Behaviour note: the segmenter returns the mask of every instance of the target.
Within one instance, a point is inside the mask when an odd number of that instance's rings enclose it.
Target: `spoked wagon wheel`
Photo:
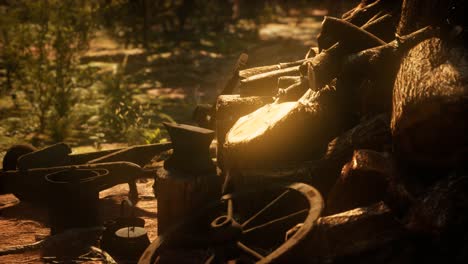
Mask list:
[[[171,231],[158,237],[146,250],[140,259],[139,264],[170,263],[282,263],[286,260],[301,258],[293,252],[306,238],[323,208],[323,200],[319,192],[311,186],[301,183],[283,184],[222,196],[221,201],[213,205],[176,227]]]

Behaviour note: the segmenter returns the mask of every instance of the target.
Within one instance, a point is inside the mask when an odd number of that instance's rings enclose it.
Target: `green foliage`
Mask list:
[[[101,132],[109,141],[120,142],[124,141],[132,144],[155,143],[159,142],[162,138],[159,128],[155,129],[151,128],[151,120],[155,118],[152,116],[148,117],[143,114],[148,113],[148,106],[136,101],[135,97],[138,93],[138,89],[130,86],[131,78],[125,75],[125,71],[127,64],[127,57],[125,57],[122,63],[117,66],[114,72],[105,75],[100,79],[101,91],[105,98],[99,114],[99,125]],[[166,114],[158,112],[156,116],[159,120],[164,120],[173,122],[172,118]]]
[[[60,0],[34,1],[22,1],[12,1],[8,7],[2,22],[2,41],[8,48],[3,52],[8,61],[15,61],[8,66],[17,79],[9,83],[16,89],[24,91],[32,109],[31,113],[36,116],[38,125],[36,130],[40,133],[48,132],[54,141],[61,141],[70,135],[71,128],[70,126],[73,122],[73,108],[76,102],[75,88],[89,85],[90,71],[79,67],[79,55],[88,48],[88,44],[91,33],[94,28],[93,15],[94,10],[89,1]]]

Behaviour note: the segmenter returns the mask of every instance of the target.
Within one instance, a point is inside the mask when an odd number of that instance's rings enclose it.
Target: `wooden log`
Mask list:
[[[275,90],[278,78],[282,76],[290,76],[299,75],[299,66],[293,66],[287,68],[279,69],[258,74],[248,77],[240,81],[241,84],[240,89],[240,94],[243,96],[271,96],[275,94]]]
[[[262,184],[276,180],[283,181],[300,181],[310,184],[319,190],[324,198],[327,198],[330,190],[335,183],[340,174],[343,165],[351,159],[353,154],[354,150],[363,148],[370,149],[377,151],[387,151],[391,150],[391,134],[389,124],[389,114],[382,114],[363,122],[330,141],[324,156],[317,160],[302,162],[284,162],[271,164],[257,163],[259,165],[249,168],[243,167],[234,171],[231,176],[232,183],[227,183],[227,185],[241,186],[258,184]],[[396,202],[391,204],[392,208],[396,207],[402,208],[409,203],[404,195],[394,195],[391,200]],[[399,185],[395,185],[390,193],[400,193],[405,194],[405,189]]]
[[[391,111],[393,85],[402,56],[410,49],[418,43],[436,34],[436,31],[431,28],[424,28],[405,36],[403,36],[385,45],[361,51],[352,55],[348,56],[344,63],[339,77],[337,83],[337,89],[341,89],[345,93],[348,100],[345,101],[347,109],[351,109],[354,111],[355,119],[359,119],[363,116],[371,116],[378,113]]]
[[[438,38],[432,38],[424,41],[410,50],[403,60],[395,81],[393,93],[393,108],[391,126],[395,152],[401,165],[405,164],[409,167],[421,169],[427,172],[427,176],[434,174],[438,174],[437,169],[445,170],[447,168],[466,167],[467,162],[468,136],[467,138],[468,124],[466,120],[468,112],[468,85],[466,76],[468,61],[468,53],[466,47],[450,44]]]
[[[168,231],[173,226],[179,223],[210,203],[217,200],[221,195],[221,181],[219,177],[215,175],[186,175],[159,170],[158,175],[155,179],[155,192],[157,196],[158,218],[158,235],[161,235]]]
[[[322,28],[320,32],[317,37],[318,48],[319,52],[323,50],[328,49],[338,42],[344,38],[342,31],[344,27],[349,27],[350,23],[343,20],[329,17],[325,17],[322,23]],[[390,14],[386,14],[379,17],[373,18],[359,28],[365,31],[382,40],[384,39],[380,37],[383,37],[388,40],[393,40],[396,27],[396,23]]]
[[[229,131],[226,137],[226,160],[232,163],[227,166],[242,167],[259,166],[259,162],[271,162],[314,159],[320,157],[324,151],[327,143],[339,130],[337,110],[340,104],[336,101],[335,90],[332,86],[316,92],[310,90],[297,102],[274,103],[263,106],[254,112],[239,119]]]
[[[280,63],[272,65],[256,67],[243,70],[239,71],[239,76],[243,79],[248,78],[255,75],[277,70],[288,68],[301,65],[305,60],[304,58],[303,60],[301,60],[290,62]]]
[[[292,85],[301,81],[301,77],[299,76],[283,76],[278,78],[278,83],[277,88],[279,89],[283,89],[288,87]]]
[[[328,49],[320,53],[311,60],[311,65],[314,69],[316,81],[316,87],[319,89],[327,84],[336,77],[341,70],[344,59],[351,54],[384,44],[386,43],[366,31],[344,21],[334,18],[328,17],[329,25],[333,25],[340,33],[341,38],[339,39],[339,43],[337,43]]]
[[[306,60],[311,62],[311,65],[315,71],[316,81],[316,85],[319,89],[323,87],[335,78],[341,67],[341,63],[345,56],[352,53],[373,47],[385,44],[386,43],[366,31],[359,28],[345,21],[336,18],[326,17],[324,24],[330,25],[341,37],[339,42],[325,51],[310,59]],[[242,95],[264,95],[271,96],[275,94],[274,88],[277,81],[278,77],[292,75],[300,75],[300,66],[285,68],[250,76],[242,80],[240,88]]]
[[[344,165],[340,176],[330,192],[327,200],[326,215],[338,213],[358,207],[368,206],[372,204],[385,199],[389,183],[393,176],[393,165],[389,155],[369,150],[356,150],[353,155],[352,159],[348,163]]]
[[[361,207],[341,213],[319,218],[316,223],[311,233],[308,242],[304,245],[302,255],[308,257],[308,263],[341,263],[344,259],[348,262],[361,261],[372,256],[377,257],[384,252],[387,248],[399,243],[405,238],[405,232],[404,228],[399,221],[397,221],[391,211],[383,202],[379,202],[368,207]],[[368,263],[375,263],[371,261]]]
[[[223,95],[218,97],[216,108],[216,122],[217,150],[217,164],[220,168],[224,169],[223,155],[225,138],[226,134],[229,130],[240,117],[250,113],[267,104],[273,102],[273,98],[268,96],[264,97],[257,96],[247,97],[242,97],[239,95]]]

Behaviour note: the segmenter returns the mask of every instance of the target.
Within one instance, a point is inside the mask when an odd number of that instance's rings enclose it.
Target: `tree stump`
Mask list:
[[[189,217],[220,197],[221,197],[221,178],[215,175],[186,175],[168,172],[164,170],[160,170],[155,180],[156,191],[157,195],[158,227],[158,236],[168,231],[171,227]]]

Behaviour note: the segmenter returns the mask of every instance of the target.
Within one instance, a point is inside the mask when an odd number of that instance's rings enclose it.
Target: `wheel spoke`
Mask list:
[[[297,211],[288,215],[275,219],[263,224],[247,229],[242,232],[245,234],[254,231],[279,222],[283,221],[301,214],[305,213],[309,211],[309,209],[302,209],[304,210]]]
[[[210,256],[205,262],[205,264],[209,264],[213,263],[214,259],[215,259],[215,255],[213,254],[211,255]]]
[[[259,260],[263,259],[265,257],[261,255],[261,254],[250,248],[241,242],[237,242],[237,247],[246,253],[254,257]]]
[[[273,200],[263,208],[244,222],[243,222],[241,226],[244,228],[246,226],[257,217],[267,210],[269,208],[272,206],[289,192],[289,190],[287,190]]]

